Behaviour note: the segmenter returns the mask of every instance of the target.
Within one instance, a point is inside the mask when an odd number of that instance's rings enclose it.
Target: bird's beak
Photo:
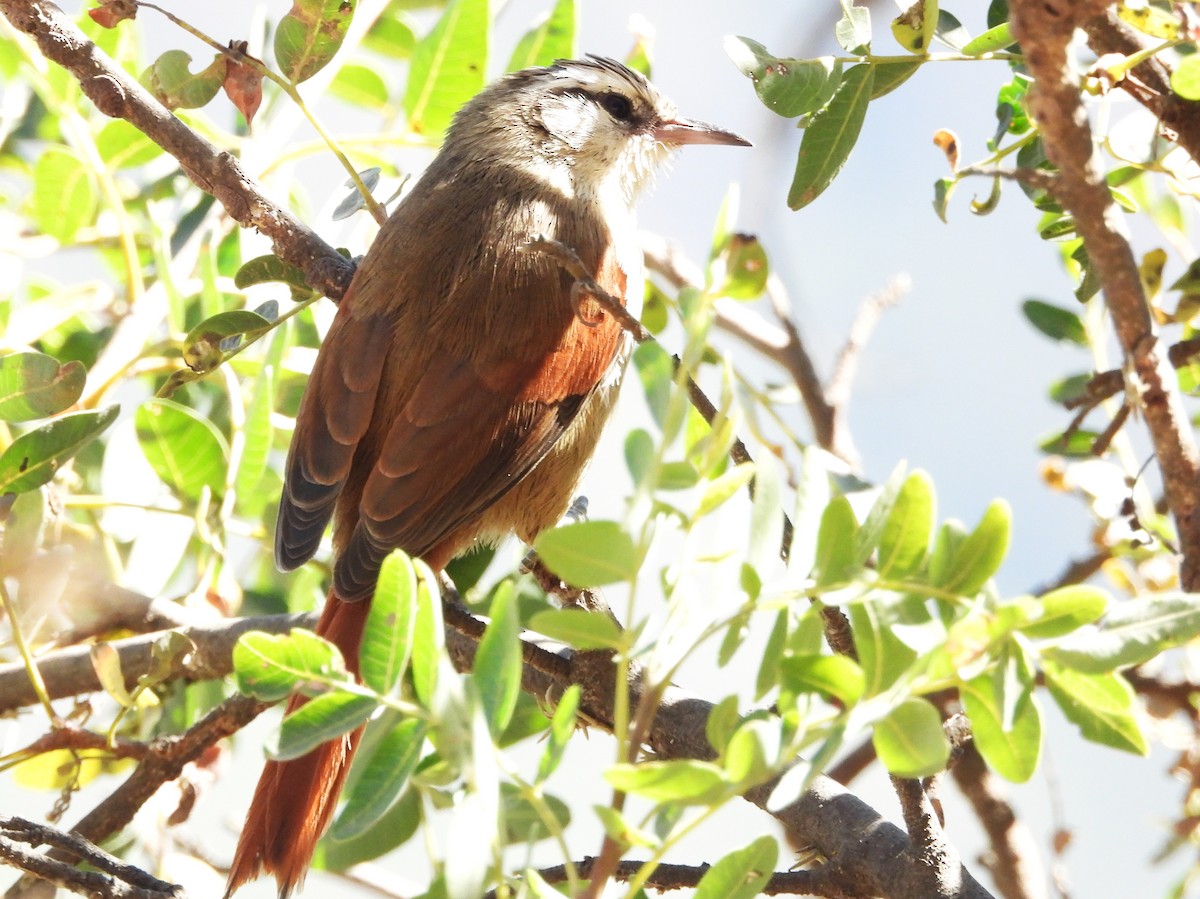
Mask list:
[[[699,144],[741,146],[753,146],[750,142],[736,133],[702,121],[682,118],[678,118],[661,122],[654,130],[654,137],[661,142],[672,145]]]

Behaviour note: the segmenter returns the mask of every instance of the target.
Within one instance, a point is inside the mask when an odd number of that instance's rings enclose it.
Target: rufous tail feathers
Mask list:
[[[227,881],[226,899],[246,882],[266,873],[275,875],[281,899],[302,884],[317,843],[330,822],[362,732],[362,727],[343,737],[323,744],[302,757],[286,761],[268,761],[256,787]],[[367,601],[344,603],[331,591],[314,632],[338,646],[349,670],[357,676],[359,648],[369,606]],[[289,713],[308,700],[297,694],[286,705]]]

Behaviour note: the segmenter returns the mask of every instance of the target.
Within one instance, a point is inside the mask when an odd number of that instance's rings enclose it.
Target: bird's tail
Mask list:
[[[320,746],[301,757],[286,761],[268,761],[257,785],[241,835],[227,881],[226,899],[246,882],[266,873],[275,875],[281,899],[302,884],[317,843],[330,822],[362,733],[362,728]],[[357,676],[359,647],[370,602],[343,602],[331,591],[314,632],[338,646],[349,670]],[[302,695],[293,696],[286,707],[289,713],[307,701]]]

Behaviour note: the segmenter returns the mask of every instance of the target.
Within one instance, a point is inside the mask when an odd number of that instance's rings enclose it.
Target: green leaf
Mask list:
[[[786,649],[790,614],[788,608],[781,608],[776,616],[776,620],[763,649],[755,686],[754,697],[756,701],[760,700],[779,683],[780,664]],[[760,592],[761,586],[753,591],[746,591],[753,596]]]
[[[640,764],[616,764],[605,772],[604,777],[615,789],[640,796],[654,802],[674,802],[686,805],[707,804],[725,795],[731,787],[722,770],[713,763],[687,759],[644,762]]]
[[[963,55],[975,57],[989,53],[1003,50],[1015,42],[1008,22],[1003,22],[979,35],[964,45],[961,51]]]
[[[115,119],[105,124],[96,137],[96,148],[103,160],[110,169],[132,168],[145,164],[159,157],[165,151],[141,131],[125,120]]]
[[[791,118],[813,113],[828,102],[840,80],[841,66],[831,57],[808,59],[779,58],[770,54],[762,44],[745,37],[727,36],[724,43],[725,51],[740,71],[752,81],[756,94],[766,107],[781,116]]]
[[[310,78],[324,67],[340,49],[353,18],[357,0],[294,0],[291,9],[279,22],[274,39],[274,54],[281,73],[293,84],[298,84]]]
[[[831,500],[823,512],[817,537],[817,548],[812,575],[818,586],[825,586],[846,581],[858,572],[853,564],[855,556],[855,537],[858,526],[851,504],[845,496],[839,495]]]
[[[870,64],[875,68],[875,72],[870,99],[874,100],[886,95],[896,89],[914,75],[923,64],[924,60],[920,58],[892,60],[882,62],[874,61]]]
[[[1171,74],[1170,82],[1172,90],[1179,96],[1186,100],[1193,101],[1200,100],[1200,56],[1194,53],[1181,59]]]
[[[349,682],[350,678],[341,655],[333,644],[304,629],[293,629],[288,635],[277,635],[254,631],[242,635],[233,649],[233,665],[239,691],[267,702],[278,702],[306,684],[332,682]]]
[[[783,660],[782,669],[785,685],[794,692],[817,692],[825,696],[833,697],[846,706],[854,705],[865,691],[866,679],[863,671],[858,663],[846,656],[815,654],[789,657]]]
[[[758,570],[765,570],[772,562],[780,557],[783,530],[782,489],[778,467],[773,460],[764,458],[755,465],[754,489],[746,554],[747,564]]]
[[[1114,673],[1090,674],[1061,667],[1050,659],[1043,657],[1042,666],[1047,687],[1066,717],[1079,728],[1084,738],[1102,745],[1142,755],[1148,754],[1149,747],[1134,715],[1135,701],[1133,692],[1127,681]]]
[[[404,101],[404,108],[411,130],[435,139],[440,138],[457,110],[484,87],[490,17],[488,0],[452,0],[431,32],[416,45],[412,54]]]
[[[134,707],[135,701],[127,689],[119,653],[111,643],[104,642],[91,645],[89,655],[92,667],[103,690],[122,707],[127,709]]]
[[[330,93],[342,100],[354,106],[370,110],[385,110],[389,102],[388,87],[382,76],[374,68],[354,63],[347,63],[339,68],[329,87]]]
[[[656,452],[653,439],[647,430],[641,428],[634,428],[626,436],[624,447],[624,453],[626,464],[634,484],[642,484],[651,471],[655,458]]]
[[[902,485],[885,523],[880,540],[877,560],[879,577],[902,580],[917,573],[923,566],[928,553],[935,521],[935,506],[934,485],[928,473],[918,470],[909,475]]]
[[[332,831],[321,843],[320,857],[322,865],[329,870],[342,871],[356,864],[375,859],[408,841],[415,834],[422,821],[422,811],[419,791],[413,789],[403,790],[400,796],[380,818],[362,833],[343,839],[336,837],[340,824],[340,818],[333,826]],[[343,816],[348,812],[354,799],[355,787],[351,786],[351,792]]]
[[[1018,627],[1021,632],[1032,638],[1052,638],[1066,635],[1100,618],[1106,611],[1111,601],[1110,595],[1102,589],[1085,585],[1073,585],[1049,592],[1038,599],[1035,604],[1042,611],[1038,617]]]
[[[557,769],[571,737],[574,733],[577,725],[577,716],[582,691],[578,684],[572,684],[564,693],[556,708],[550,725],[548,738],[539,763],[536,781],[540,784]]]
[[[529,627],[547,637],[567,644],[577,649],[620,649],[623,644],[622,632],[617,624],[607,615],[578,608],[553,609],[537,613],[530,619]]]
[[[428,706],[432,704],[437,684],[439,665],[444,653],[444,629],[440,591],[436,580],[427,567],[421,565],[418,569],[417,608],[411,654],[411,666],[414,691],[421,702]]]
[[[578,11],[574,0],[557,0],[549,16],[524,34],[514,49],[505,71],[514,71],[537,66],[547,66],[558,59],[575,58],[575,37],[578,26]]]
[[[571,820],[570,808],[561,799],[543,792],[535,805],[515,784],[501,783],[502,816],[504,824],[504,841],[510,845],[529,845],[552,836],[547,823],[543,818],[543,810],[548,811],[558,824],[557,834],[564,832]]]
[[[997,667],[960,685],[960,696],[970,722],[975,743],[989,766],[1006,779],[1018,783],[1025,783],[1036,771],[1041,749],[1041,716],[1033,690],[1034,682],[1033,673],[1020,651],[1009,650]]]
[[[271,328],[271,321],[258,313],[248,310],[229,310],[217,314],[201,322],[191,329],[185,338],[183,354],[184,360],[193,371],[208,371],[220,364],[224,356],[222,342],[234,335],[257,335]]]
[[[674,368],[672,359],[658,342],[652,341],[641,344],[634,349],[633,361],[641,381],[651,416],[660,427],[664,424],[667,409],[673,384]]]
[[[141,76],[142,83],[168,109],[203,107],[213,99],[224,84],[228,65],[227,58],[217,53],[207,67],[193,74],[189,68],[193,58],[183,50],[174,49],[167,51],[157,58]]]
[[[697,899],[750,899],[760,893],[772,876],[778,859],[778,844],[772,836],[762,836],[742,849],[731,852],[720,859],[704,874],[693,895]]]
[[[304,295],[311,294],[312,290],[302,270],[274,255],[264,255],[249,260],[242,265],[234,275],[234,285],[243,290],[258,283],[283,282],[293,289],[293,294],[299,293]]]
[[[902,485],[907,464],[901,461],[893,470],[881,488],[868,514],[854,536],[854,550],[851,564],[854,570],[860,570],[864,566],[878,546]]]
[[[935,180],[935,196],[933,204],[936,213],[943,222],[947,222],[947,210],[950,199],[959,182],[958,177],[948,177]]]
[[[943,575],[935,580],[935,584],[965,596],[972,596],[977,593],[999,568],[1007,551],[1011,528],[1011,509],[1005,500],[995,500],[988,507],[976,528],[962,542],[953,553]]]
[[[764,292],[770,271],[766,250],[756,236],[733,233],[725,242],[717,261],[723,271],[723,278],[715,293],[738,300],[755,300]]]
[[[235,489],[240,503],[247,504],[254,495],[266,472],[274,435],[271,419],[274,403],[276,379],[274,365],[264,364],[255,381],[242,430],[243,444],[235,479]]]
[[[849,53],[859,55],[868,51],[871,39],[871,27],[870,12],[868,8],[853,6],[853,0],[842,0],[843,17],[835,24],[835,37],[840,46]]]
[[[162,480],[188,499],[197,500],[206,486],[217,496],[224,492],[227,451],[223,437],[212,423],[188,408],[167,400],[155,399],[140,405],[134,417],[139,444],[147,460]]]
[[[851,604],[847,608],[859,657],[858,661],[865,677],[863,695],[870,697],[884,692],[906,673],[917,657],[916,652],[894,635],[891,621],[885,619],[878,603],[869,600]]]
[[[416,38],[411,28],[402,17],[403,13],[399,8],[399,4],[390,4],[382,9],[379,15],[362,41],[362,48],[393,59],[409,59],[416,42]]]
[[[74,456],[80,449],[106,429],[116,418],[120,407],[112,405],[98,412],[81,412],[65,414],[38,428],[20,435],[0,455],[0,494],[19,494],[34,490],[51,480],[62,465]]]
[[[1088,346],[1089,342],[1086,331],[1080,316],[1071,310],[1034,299],[1028,299],[1022,305],[1022,311],[1031,324],[1044,335],[1056,341],[1074,343],[1081,346]]]
[[[928,50],[938,24],[938,0],[916,0],[909,7],[891,22],[891,31],[897,42],[910,53],[923,54]]]
[[[1062,666],[1085,672],[1100,673],[1140,664],[1153,658],[1169,648],[1183,644],[1200,635],[1200,598],[1195,594],[1175,593],[1128,600],[1114,605],[1099,629],[1072,635],[1055,646],[1044,650],[1044,655]]]
[[[384,559],[370,604],[359,653],[361,679],[369,687],[382,695],[391,692],[408,665],[412,647],[417,601],[417,579],[416,570],[410,558],[403,551],[395,550]]]
[[[542,532],[534,542],[534,549],[550,570],[571,585],[582,588],[594,587],[630,580],[636,576],[639,562],[637,552],[632,539],[619,523],[612,521],[583,521],[562,526]]]
[[[327,741],[340,737],[364,724],[378,706],[375,698],[343,692],[334,692],[310,699],[283,719],[277,745],[268,755],[277,760],[294,759],[306,754]]]
[[[941,720],[936,708],[924,699],[910,698],[901,703],[883,719],[875,724],[873,742],[877,756],[891,774],[901,777],[911,778],[930,776],[943,770],[949,757],[949,745],[942,729]]]
[[[40,152],[33,174],[32,212],[34,221],[40,231],[54,238],[61,244],[68,244],[73,240],[80,228],[92,222],[96,216],[97,202],[96,192],[89,169],[74,152],[63,147],[52,146]]]
[[[521,663],[520,624],[514,586],[511,581],[504,581],[495,591],[489,612],[490,622],[478,647],[472,676],[492,735],[498,739],[511,718],[516,705],[521,683]]]
[[[403,791],[421,756],[427,725],[419,719],[406,719],[395,725],[378,741],[369,757],[357,760],[361,770],[347,796],[346,804],[332,829],[331,835],[334,840],[347,840],[360,836],[385,817]]]
[[[706,484],[697,508],[697,517],[702,517],[709,514],[729,499],[746,485],[754,475],[755,467],[753,463],[741,463]]]
[[[73,360],[61,364],[51,356],[33,352],[17,352],[0,357],[0,420],[21,422],[46,417],[59,413],[75,404],[82,394],[86,379],[86,369],[82,363]]]
[[[686,490],[696,485],[701,477],[693,464],[683,460],[663,463],[660,467],[656,486],[661,491]]]
[[[794,177],[788,196],[788,206],[795,211],[809,204],[826,189],[843,167],[856,142],[862,127],[873,87],[874,66],[860,63],[847,70],[837,90],[827,106],[815,113],[802,138]]]

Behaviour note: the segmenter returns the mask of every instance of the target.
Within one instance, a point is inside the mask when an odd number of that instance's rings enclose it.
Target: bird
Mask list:
[[[276,530],[275,559],[281,570],[293,570],[313,557],[332,522],[333,570],[331,587],[315,632],[338,647],[354,675],[369,602],[383,559],[397,548],[437,569],[478,545],[494,544],[512,533],[528,543],[563,516],[615,401],[632,341],[595,296],[573,294],[574,279],[547,255],[525,251],[533,237],[550,238],[575,252],[599,287],[623,302],[640,295],[643,268],[633,205],[673,149],[686,144],[750,145],[734,132],[687,117],[641,74],[612,59],[590,55],[503,75],[456,112],[439,152],[383,225],[360,263],[322,343],[299,407],[287,460]],[[263,873],[275,875],[281,899],[302,885],[317,842],[330,822],[362,729],[290,761],[268,761],[256,788],[228,877],[226,897]]]

